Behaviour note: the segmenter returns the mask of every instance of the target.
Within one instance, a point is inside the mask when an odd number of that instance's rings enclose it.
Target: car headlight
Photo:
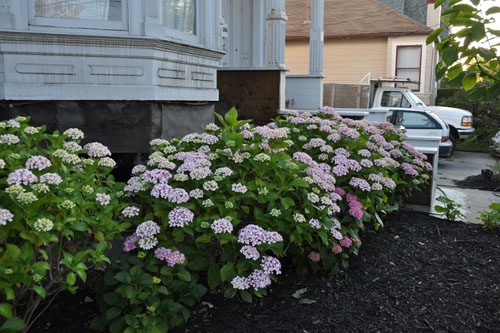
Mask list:
[[[462,116],[461,126],[472,126],[473,122],[472,121],[472,116],[464,116],[463,118]]]

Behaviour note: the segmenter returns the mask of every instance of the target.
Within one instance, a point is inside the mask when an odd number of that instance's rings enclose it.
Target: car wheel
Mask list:
[[[456,133],[455,135],[454,131],[450,131],[450,134],[449,139],[452,143],[452,149],[450,154],[450,158],[454,153],[456,148],[457,142],[458,139]]]

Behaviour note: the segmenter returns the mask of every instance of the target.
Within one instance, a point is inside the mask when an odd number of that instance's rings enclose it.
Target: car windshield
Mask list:
[[[416,95],[411,92],[408,92],[408,98],[412,100],[413,104],[418,107],[424,107],[426,106],[424,102],[419,99]]]

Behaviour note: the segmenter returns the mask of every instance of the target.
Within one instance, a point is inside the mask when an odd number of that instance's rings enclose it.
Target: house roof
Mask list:
[[[324,0],[324,33],[325,39],[340,38],[359,38],[382,37],[408,35],[427,35],[433,32],[431,28],[399,12],[377,0]],[[288,17],[286,24],[286,40],[301,39],[309,39],[311,11],[311,0],[286,0],[285,5],[286,13]]]

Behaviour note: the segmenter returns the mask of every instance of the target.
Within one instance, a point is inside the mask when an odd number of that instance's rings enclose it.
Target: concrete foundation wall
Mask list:
[[[214,121],[214,103],[195,104],[140,101],[0,101],[0,119],[4,120],[21,115],[31,117],[31,122],[34,126],[47,125],[47,132],[57,130],[62,131],[74,127],[81,129],[86,135],[85,142],[98,141],[109,147],[113,153],[147,153],[149,149],[149,143],[152,139],[159,138],[169,139],[175,137],[181,137],[192,132],[202,132],[206,124]]]

